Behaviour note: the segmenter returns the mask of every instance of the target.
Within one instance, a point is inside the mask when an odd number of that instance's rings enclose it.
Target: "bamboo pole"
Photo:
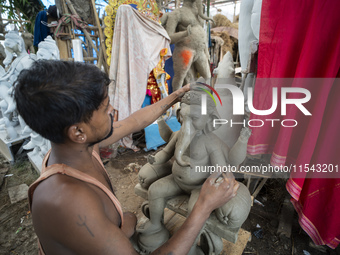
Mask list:
[[[207,0],[207,17],[211,16],[210,15],[210,0]]]
[[[99,52],[95,45],[94,45],[92,40],[89,34],[85,29],[81,29],[85,36],[88,40],[91,45],[96,52],[98,56],[99,54]],[[71,2],[69,1],[71,0],[66,0],[68,6],[73,15],[75,15],[79,16],[73,6]]]
[[[20,25],[19,31],[22,32],[24,32],[23,24],[22,20],[20,16],[20,10],[19,12],[18,8],[16,8],[16,13],[18,17]]]
[[[10,19],[2,19],[3,21],[7,21],[18,22],[18,20]],[[31,23],[31,21],[25,20],[21,20],[20,18],[20,22]]]
[[[108,74],[108,73],[107,58],[105,44],[105,37],[104,37],[102,29],[100,23],[99,19],[98,14],[96,11],[95,2],[95,0],[91,0],[92,5],[94,13],[96,25],[99,29],[98,28],[99,35],[100,45],[103,56],[103,64],[105,72]],[[99,58],[99,55],[98,56]]]
[[[92,45],[88,45],[87,49],[88,53],[88,57],[93,57],[93,48],[90,46]],[[97,43],[97,36],[95,35],[90,34],[90,36],[95,37],[94,40],[95,38],[95,44],[98,49],[98,47],[96,41]],[[84,40],[84,41],[88,41],[85,37]],[[100,53],[100,48],[99,51]],[[91,63],[93,63],[92,61]]]
[[[98,30],[98,27],[96,26],[88,26],[87,29],[92,30]]]
[[[234,8],[233,19],[233,23],[235,23],[236,19],[236,1],[234,1]]]
[[[68,57],[72,56],[71,47],[71,45],[70,40],[65,40],[66,42],[68,54],[67,53]],[[66,14],[64,13],[69,13],[67,5],[66,6],[65,0],[60,1],[62,2],[63,13]],[[71,25],[69,24],[66,25],[67,30],[64,30],[72,37],[70,38],[74,37],[72,35],[73,30],[72,32]]]
[[[105,54],[100,54],[98,58],[97,67],[100,68],[101,68],[103,60],[103,55]],[[100,53],[102,50],[102,48],[100,48]]]
[[[91,61],[98,60],[98,58],[96,57],[83,57],[84,61]],[[73,58],[69,58],[66,60],[70,61],[74,61],[74,59]]]
[[[178,0],[175,0],[175,9],[181,8],[180,7],[180,2],[182,1]]]
[[[61,36],[69,35],[69,33],[59,33],[60,37]],[[85,35],[82,34],[74,33],[75,36],[79,36],[83,37]],[[92,37],[97,38],[97,36],[95,35],[90,34],[89,36]]]

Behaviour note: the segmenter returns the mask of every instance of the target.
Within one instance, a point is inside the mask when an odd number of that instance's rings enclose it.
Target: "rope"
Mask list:
[[[72,21],[75,25],[76,27],[81,29],[82,30],[86,28],[87,27],[87,23],[81,19],[78,15],[64,14],[58,21],[54,34],[57,38],[62,31],[63,31],[63,27],[61,26],[64,26],[71,22]]]

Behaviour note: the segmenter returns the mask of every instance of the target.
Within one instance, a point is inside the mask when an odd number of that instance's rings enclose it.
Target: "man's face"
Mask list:
[[[105,137],[101,138],[98,140],[89,144],[90,147],[94,145],[99,143],[108,138],[112,135],[113,131],[113,125],[112,127],[113,123],[113,117],[114,116],[110,115],[111,119],[111,127],[109,132]]]
[[[113,108],[110,103],[108,95],[102,103],[97,111],[94,112],[89,124],[90,125],[93,136],[93,142],[91,142],[89,146],[92,146],[106,139],[112,135],[113,131],[113,115],[112,117]]]

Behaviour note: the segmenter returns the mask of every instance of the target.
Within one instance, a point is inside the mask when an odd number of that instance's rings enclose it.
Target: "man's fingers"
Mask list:
[[[208,180],[209,184],[217,187],[221,186],[222,189],[230,195],[228,196],[234,197],[237,195],[237,191],[239,187],[239,183],[233,178],[228,177],[225,173],[218,172],[214,172],[209,176],[207,180]]]
[[[235,192],[237,191],[239,187],[239,184],[235,179],[234,183],[234,187],[233,188]]]
[[[216,179],[220,176],[221,176],[222,173],[220,172],[215,172],[211,174],[208,178],[209,179]]]
[[[207,182],[208,181],[210,185],[214,185],[215,183],[219,183],[223,181],[223,177],[221,177],[221,173],[218,173],[216,172],[212,174],[207,178]]]
[[[184,87],[183,85],[184,92],[190,91],[190,86],[191,88],[190,82],[188,85],[187,83]]]
[[[214,172],[208,177],[210,185],[211,184],[217,183],[221,184],[223,182],[227,185],[227,189],[234,186],[235,179],[233,178],[228,177],[225,173],[219,172]]]
[[[233,187],[233,197],[235,197],[237,193],[237,191],[239,187],[239,184],[235,179],[235,183]]]

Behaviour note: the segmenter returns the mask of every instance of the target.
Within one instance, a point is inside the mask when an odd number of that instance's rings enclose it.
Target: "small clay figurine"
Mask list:
[[[203,20],[213,20],[207,17],[203,13],[202,0],[184,0],[182,7],[175,10],[173,12],[167,13],[161,18],[162,23],[169,35],[172,44],[175,44],[175,48],[173,53],[174,71],[174,75],[172,83],[173,92],[185,84],[195,81],[199,77],[196,77],[197,72],[207,81],[210,77],[209,57],[206,33],[203,28]]]

